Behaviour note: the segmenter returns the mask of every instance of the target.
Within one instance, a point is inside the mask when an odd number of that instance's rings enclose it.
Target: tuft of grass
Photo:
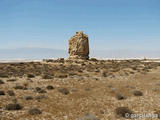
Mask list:
[[[134,97],[135,96],[143,96],[143,93],[141,91],[135,90],[133,92]]]
[[[15,88],[13,89],[22,89],[20,90],[25,89],[24,86],[18,85],[17,85],[13,87]]]
[[[28,74],[27,77],[30,78],[34,78],[36,76],[33,74]]]
[[[46,96],[42,95],[37,95],[39,96],[35,96],[35,100],[40,100],[41,99],[48,98]]]
[[[42,114],[42,113],[39,109],[34,107],[35,108],[30,108],[28,111],[29,114],[32,115]]]
[[[0,80],[0,84],[4,84],[4,81],[2,80]]]
[[[46,88],[46,89],[51,90],[55,89],[54,88],[52,85],[48,85]]]
[[[91,58],[88,60],[95,62],[99,61],[95,58]]]
[[[15,79],[11,79],[7,80],[7,82],[14,82],[18,80]]]
[[[43,74],[42,77],[42,79],[53,79],[53,76],[47,74]]]
[[[8,74],[4,72],[5,73],[0,73],[0,77],[3,78],[8,78],[10,76]]]
[[[158,110],[153,113],[156,114],[159,120],[160,118],[160,110]]]
[[[116,94],[117,101],[118,100],[123,100],[127,98],[123,95],[118,93],[119,94]]]
[[[6,111],[7,110],[20,110],[24,107],[17,103],[11,103],[5,106]]]
[[[39,93],[46,93],[46,91],[42,89],[37,92]]]
[[[70,93],[68,89],[66,88],[59,88],[58,91],[63,94],[66,95]]]
[[[28,100],[32,100],[34,98],[31,96],[27,96],[29,95],[23,97],[25,98],[23,99]]]
[[[0,96],[5,95],[5,92],[2,90],[0,90]]]
[[[134,113],[127,107],[119,107],[115,109],[115,112],[117,116],[126,118],[130,118],[131,116],[130,115]]]
[[[67,78],[69,76],[66,74],[57,74],[59,73],[55,74],[55,77],[58,78]]]
[[[14,91],[10,90],[7,91],[7,92],[9,96],[15,96],[15,95]]]

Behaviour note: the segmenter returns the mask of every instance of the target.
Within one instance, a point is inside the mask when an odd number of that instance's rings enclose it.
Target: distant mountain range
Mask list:
[[[44,59],[55,58],[53,59],[64,57],[62,58],[67,58],[68,56],[68,51],[66,50],[53,49],[43,48],[19,48],[17,49],[0,49],[0,60],[37,60]],[[135,50],[90,50],[90,57],[93,57],[101,59],[109,58],[110,59],[119,59],[136,58],[160,58],[160,51]]]
[[[67,55],[67,51],[63,50],[52,49],[44,48],[20,48],[16,49],[0,49],[0,60],[17,60],[15,59],[22,60],[20,59],[25,60],[34,60],[45,59],[52,58],[67,57],[68,53]]]
[[[158,51],[150,50],[129,50],[125,49],[127,50],[98,50],[94,51],[94,50],[92,51],[91,56],[93,57],[102,58],[100,59],[104,58],[119,59],[135,59],[139,58],[137,59],[150,58],[160,58],[160,51],[156,50]]]

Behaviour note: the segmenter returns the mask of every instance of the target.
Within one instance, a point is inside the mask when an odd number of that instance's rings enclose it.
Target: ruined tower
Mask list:
[[[69,55],[69,59],[77,59],[88,60],[89,58],[89,44],[88,35],[84,34],[83,35],[83,31],[78,31],[74,36],[69,39],[69,46],[68,51]]]

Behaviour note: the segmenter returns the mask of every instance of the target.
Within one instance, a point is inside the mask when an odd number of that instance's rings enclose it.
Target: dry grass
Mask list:
[[[0,96],[0,120],[69,120],[75,120],[79,118],[89,117],[84,115],[88,113],[90,118],[91,117],[101,120],[121,120],[125,119],[122,114],[118,118],[115,110],[118,108],[128,108],[135,112],[133,113],[140,114],[155,113],[160,110],[159,100],[160,98],[160,67],[160,63],[156,62],[145,62],[138,60],[123,60],[119,61],[111,60],[100,60],[92,59],[88,61],[74,61],[68,60],[61,59],[57,60],[45,60],[42,62],[16,63],[8,63],[0,64],[0,79],[2,84],[0,84],[0,90],[6,94]],[[21,106],[21,109],[17,110],[16,109],[10,110],[5,109],[8,104],[13,104],[15,105],[10,105],[16,108],[15,104]],[[16,81],[7,81],[14,79]],[[146,120],[153,120],[151,118]]]

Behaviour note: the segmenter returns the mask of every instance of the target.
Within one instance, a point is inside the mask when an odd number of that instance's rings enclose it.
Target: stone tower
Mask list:
[[[74,36],[69,39],[69,47],[68,51],[69,55],[69,59],[77,59],[88,60],[89,58],[89,44],[88,35],[84,34],[83,35],[83,31],[78,31]]]

